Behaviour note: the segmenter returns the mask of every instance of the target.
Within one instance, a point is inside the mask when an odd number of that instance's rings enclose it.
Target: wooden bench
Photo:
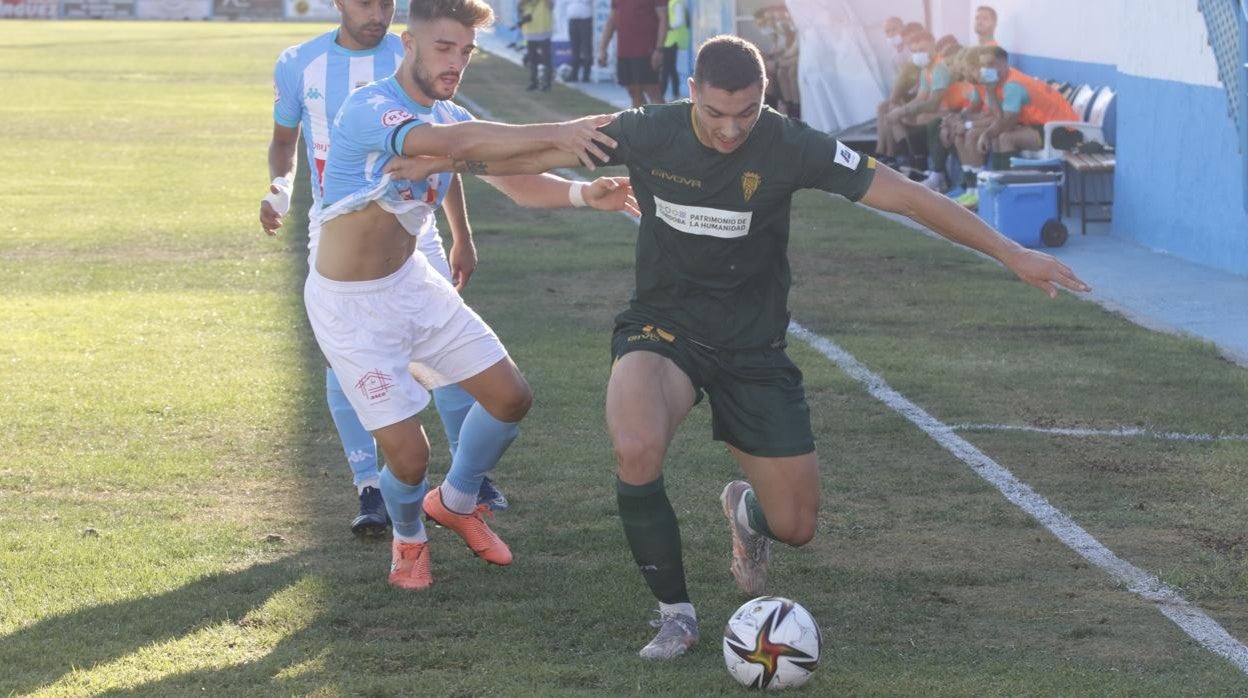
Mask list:
[[[1066,214],[1070,214],[1072,206],[1080,206],[1081,234],[1086,235],[1086,226],[1088,222],[1112,222],[1113,178],[1116,162],[1115,154],[1111,152],[1093,153],[1066,152],[1062,155],[1065,181],[1063,200]],[[1089,176],[1104,179],[1106,183],[1105,195],[1093,200],[1088,199],[1088,184],[1087,180]],[[1088,206],[1104,207],[1108,211],[1104,217],[1088,218]],[[1072,195],[1077,186],[1078,200],[1073,200]]]

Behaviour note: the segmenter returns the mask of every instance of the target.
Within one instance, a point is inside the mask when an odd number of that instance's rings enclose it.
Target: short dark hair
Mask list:
[[[961,47],[960,43],[956,37],[950,33],[941,37],[936,43],[934,49],[938,55],[944,55],[945,53],[955,51]]]
[[[934,36],[929,32],[923,29],[922,31],[914,34],[909,37],[908,42],[921,41],[935,41]]]
[[[695,83],[700,86],[706,85],[731,92],[743,89],[756,83],[762,85],[765,73],[762,55],[754,44],[744,39],[729,35],[719,35],[706,40],[699,48],[696,59],[693,77]]]
[[[902,32],[903,36],[908,34],[912,34],[925,31],[926,30],[923,24],[916,22],[911,22],[903,25]]]
[[[468,27],[476,29],[490,26],[494,20],[493,10],[485,0],[411,0],[409,7],[409,23],[416,20],[429,21],[444,18],[452,19]]]
[[[1009,53],[1003,48],[999,46],[989,46],[984,48],[987,54],[991,56],[993,60],[1003,60],[1008,62],[1009,58]]]
[[[991,15],[991,16],[995,22],[999,18],[994,8],[986,5],[976,7],[977,11],[982,11],[986,12]]]

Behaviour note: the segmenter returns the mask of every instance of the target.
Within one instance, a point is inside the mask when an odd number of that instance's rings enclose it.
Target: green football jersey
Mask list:
[[[792,274],[787,256],[792,193],[802,188],[818,188],[857,201],[867,190],[874,176],[875,160],[860,155],[828,135],[766,108],[746,141],[732,154],[722,154],[698,141],[692,121],[692,103],[687,101],[628,110],[602,130],[618,142],[609,164],[626,164],[642,214],[636,253],[636,288],[629,308],[620,318],[652,324],[712,347],[738,349],[768,346],[785,334],[789,318],[787,301]]]

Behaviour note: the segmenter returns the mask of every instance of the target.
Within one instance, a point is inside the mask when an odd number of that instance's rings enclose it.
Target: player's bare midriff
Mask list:
[[[383,278],[397,271],[415,250],[416,238],[409,234],[394,215],[385,211],[375,202],[370,202],[364,209],[337,216],[323,224],[315,268],[320,275],[330,280],[347,282],[368,281]]]

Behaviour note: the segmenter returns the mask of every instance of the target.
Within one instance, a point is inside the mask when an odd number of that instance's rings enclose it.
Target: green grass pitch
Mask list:
[[[385,586],[389,547],[352,540],[346,528],[356,500],[324,402],[321,362],[301,307],[307,186],[301,182],[293,218],[277,240],[262,235],[255,214],[265,185],[273,61],[283,48],[325,30],[317,24],[0,22],[0,602],[0,695],[737,695],[718,648],[720,627],[739,602],[728,573],[729,535],[716,503],[720,488],[739,473],[723,447],[710,441],[706,406],[696,407],[671,450],[665,476],[682,525],[690,587],[702,622],[703,642],[689,658],[666,664],[643,663],[635,653],[648,638],[652,601],[625,547],[615,509],[612,455],[602,416],[610,322],[631,291],[633,226],[619,215],[521,210],[478,180],[466,184],[482,264],[465,295],[500,334],[536,391],[536,404],[495,478],[514,504],[494,522],[517,556],[510,569],[488,568],[444,530],[432,530],[435,588],[408,594]],[[805,372],[825,478],[818,536],[805,549],[776,551],[771,592],[800,600],[821,624],[827,647],[808,695],[1243,695],[1248,678],[1068,549],[959,462],[807,347],[795,341],[791,352]],[[993,264],[813,191],[795,198],[793,312],[806,327],[833,339],[942,421],[1244,433],[1248,375],[1197,342],[1148,332],[1066,294],[1053,303]],[[1248,444],[976,432],[966,436],[1125,558],[1182,590],[1238,638],[1248,638]],[[505,120],[537,121],[605,110],[604,106],[559,85],[548,95],[525,94],[526,75],[506,61],[483,54],[468,70],[463,92]],[[445,443],[430,412],[434,480],[446,471]]]

